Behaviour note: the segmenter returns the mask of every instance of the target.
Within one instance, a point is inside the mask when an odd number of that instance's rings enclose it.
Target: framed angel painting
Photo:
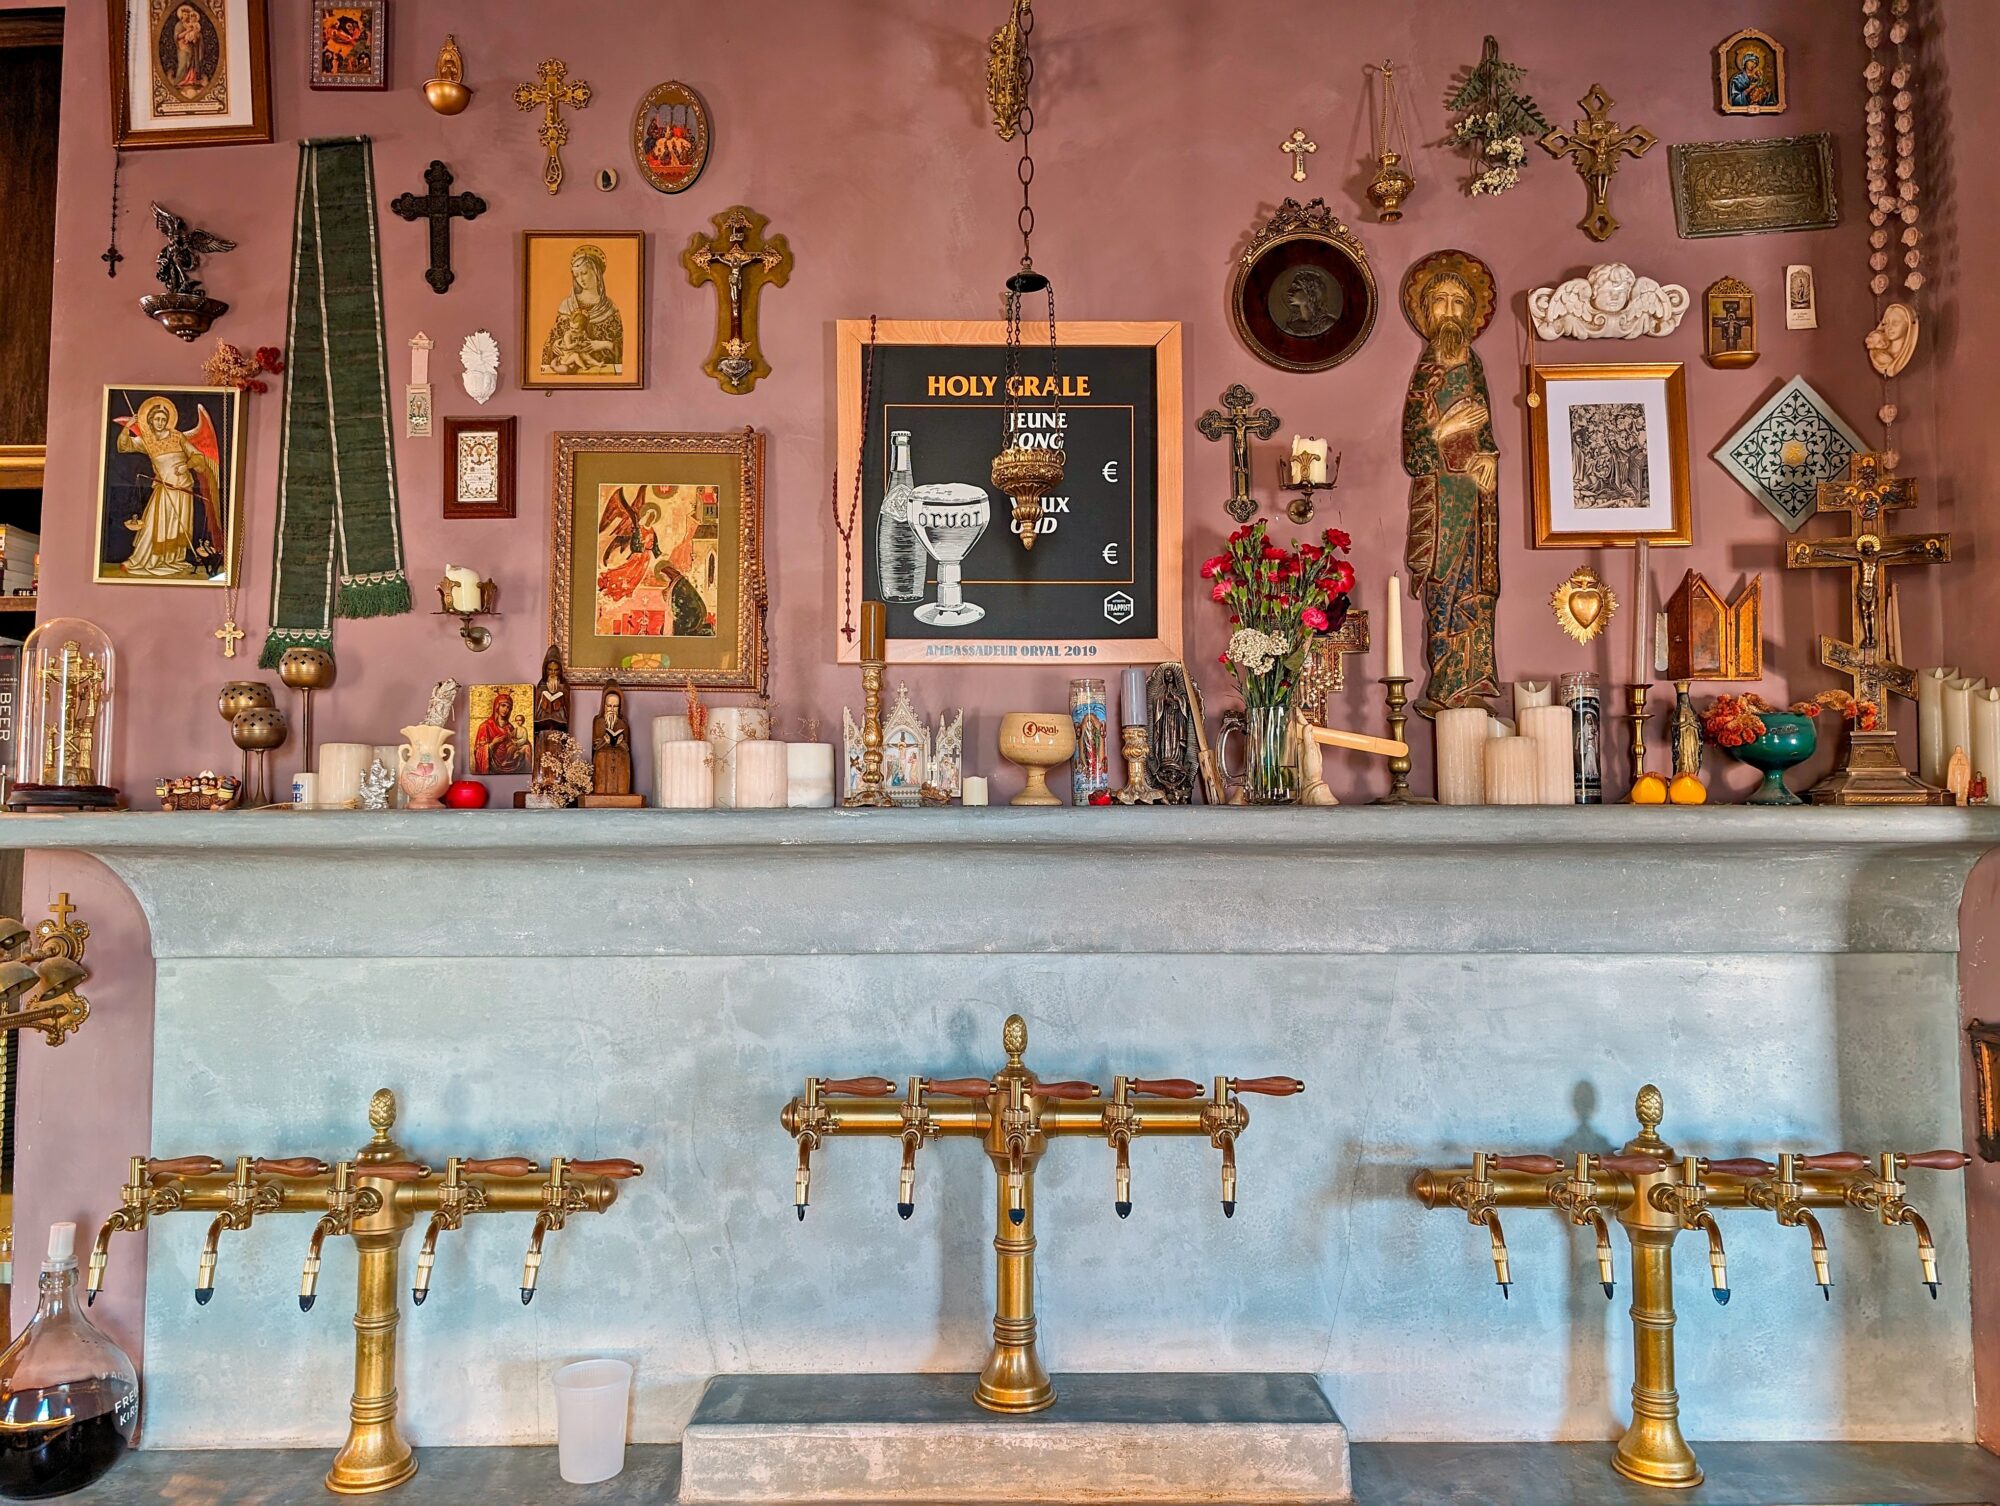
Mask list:
[[[240,392],[231,387],[106,387],[100,429],[99,512],[93,579],[99,583],[224,587],[236,584],[241,481]]]
[[[272,138],[266,0],[108,0],[114,146],[130,149],[271,142]]]

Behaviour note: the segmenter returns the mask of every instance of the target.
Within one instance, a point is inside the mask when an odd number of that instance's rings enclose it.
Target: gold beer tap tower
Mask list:
[[[235,1158],[232,1170],[215,1157],[191,1156],[162,1160],[134,1156],[119,1208],[100,1229],[88,1263],[87,1303],[102,1289],[112,1234],[143,1229],[154,1217],[182,1211],[214,1214],[200,1260],[196,1300],[205,1304],[212,1295],[223,1233],[244,1231],[268,1213],[317,1213],[298,1294],[301,1311],[312,1310],[325,1239],[351,1236],[358,1252],[354,1389],[348,1435],[324,1480],[336,1494],[363,1494],[392,1489],[416,1474],[417,1462],[397,1426],[396,1335],[400,1320],[398,1260],[405,1233],[421,1213],[432,1213],[414,1279],[413,1300],[420,1305],[427,1295],[438,1232],[460,1228],[467,1213],[535,1213],[536,1219],[519,1292],[525,1305],[534,1294],[544,1234],[563,1227],[570,1213],[604,1213],[617,1199],[617,1182],[643,1173],[635,1161],[552,1159],[546,1170],[523,1156],[483,1161],[452,1157],[441,1182],[391,1137],[397,1110],[392,1092],[376,1091],[368,1108],[373,1137],[349,1160]]]
[[[1612,1464],[1619,1473],[1644,1485],[1692,1488],[1703,1474],[1680,1429],[1674,1368],[1672,1247],[1683,1230],[1705,1235],[1714,1299],[1726,1305],[1730,1295],[1723,1239],[1715,1213],[1746,1209],[1773,1214],[1780,1226],[1806,1230],[1816,1283],[1831,1301],[1831,1275],[1826,1241],[1814,1209],[1852,1208],[1873,1214],[1883,1227],[1909,1226],[1915,1235],[1921,1278],[1935,1300],[1938,1287],[1935,1247],[1924,1219],[1905,1199],[1904,1170],[1959,1171],[1971,1158],[1955,1150],[1881,1154],[1872,1161],[1856,1152],[1782,1153],[1776,1160],[1682,1156],[1656,1133],[1665,1111],[1660,1090],[1649,1083],[1639,1091],[1634,1109],[1642,1129],[1617,1155],[1577,1154],[1568,1165],[1554,1155],[1475,1153],[1471,1168],[1425,1169],[1416,1174],[1411,1190],[1429,1209],[1452,1208],[1488,1232],[1497,1281],[1504,1297],[1512,1280],[1498,1209],[1554,1207],[1574,1225],[1594,1230],[1600,1279],[1608,1299],[1615,1292],[1608,1218],[1623,1225],[1632,1250],[1633,1420],[1618,1445]]]
[[[884,1078],[806,1079],[804,1096],[789,1101],[780,1117],[798,1145],[794,1206],[801,1221],[809,1204],[812,1154],[831,1136],[856,1134],[899,1138],[902,1148],[897,1211],[906,1221],[914,1213],[917,1152],[939,1136],[980,1136],[996,1177],[996,1303],[993,1345],[979,1377],[975,1399],[991,1412],[1030,1413],[1052,1406],[1056,1394],[1039,1355],[1034,1297],[1034,1183],[1036,1167],[1052,1136],[1098,1136],[1114,1150],[1114,1206],[1121,1219],[1131,1210],[1130,1146],[1141,1135],[1204,1135],[1222,1154],[1221,1197],[1224,1216],[1233,1216],[1237,1197],[1236,1143],[1250,1119],[1238,1095],[1288,1096],[1303,1091],[1304,1083],[1291,1077],[1215,1078],[1212,1098],[1194,1080],[1115,1077],[1112,1096],[1100,1099],[1098,1086],[1084,1081],[1043,1082],[1022,1062],[1029,1036],[1022,1016],[1012,1015],[1002,1030],[1007,1063],[992,1079],[911,1077],[905,1098],[894,1100],[895,1084]]]

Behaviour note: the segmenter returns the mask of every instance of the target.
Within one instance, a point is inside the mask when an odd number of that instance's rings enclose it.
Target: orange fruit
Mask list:
[[[1630,803],[1646,805],[1664,804],[1668,801],[1669,788],[1667,780],[1658,774],[1645,773],[1634,783],[1629,797]]]
[[[1705,785],[1696,775],[1683,773],[1674,777],[1668,788],[1668,798],[1671,803],[1682,805],[1698,805],[1707,803],[1707,791]]]

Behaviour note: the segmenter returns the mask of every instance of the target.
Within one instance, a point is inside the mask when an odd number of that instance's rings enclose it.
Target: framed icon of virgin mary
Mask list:
[[[1281,370],[1312,373],[1337,366],[1360,350],[1373,330],[1379,308],[1375,281],[1362,244],[1320,198],[1303,205],[1289,197],[1255,234],[1237,262],[1230,293],[1230,311],[1238,336],[1258,359]]]

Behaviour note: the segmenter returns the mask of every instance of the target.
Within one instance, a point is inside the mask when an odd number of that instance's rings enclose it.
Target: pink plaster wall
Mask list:
[[[88,615],[116,640],[122,681],[114,772],[139,805],[155,776],[233,761],[214,688],[247,667],[218,657],[218,593],[89,585],[98,405],[104,383],[196,381],[205,346],[181,346],[132,306],[150,286],[150,199],[242,245],[205,268],[212,291],[233,305],[215,333],[245,347],[281,341],[298,137],[369,133],[384,204],[440,156],[490,211],[453,229],[458,284],[443,298],[424,285],[425,230],[381,214],[391,352],[421,328],[434,339],[439,414],[474,411],[456,386],[455,347],[472,328],[492,328],[503,348],[502,390],[485,411],[520,416],[519,519],[507,524],[440,520],[437,441],[397,440],[406,545],[419,600],[446,561],[479,565],[499,580],[505,614],[484,657],[467,655],[448,621],[426,615],[336,625],[340,684],[318,704],[319,739],[388,742],[438,677],[530,679],[544,643],[550,434],[561,429],[706,429],[754,424],[770,436],[767,535],[775,708],[833,725],[859,685],[830,655],[837,555],[827,505],[833,422],[832,321],[846,316],[987,317],[1015,256],[1012,151],[987,126],[978,83],[995,6],[785,0],[718,8],[667,36],[656,6],[613,0],[553,12],[527,0],[395,0],[391,93],[343,96],[305,90],[303,0],[273,4],[275,144],[125,156],[122,275],[107,282],[101,262],[111,173],[102,4],[72,5],[66,58],[44,580],[45,613]],[[1283,0],[1106,0],[1049,9],[1038,30],[1037,261],[1055,277],[1066,317],[1184,320],[1188,559],[1209,554],[1226,527],[1227,451],[1193,433],[1192,419],[1243,380],[1296,431],[1326,434],[1347,458],[1328,520],[1352,531],[1363,600],[1378,612],[1382,577],[1400,567],[1406,492],[1397,439],[1402,391],[1418,347],[1393,298],[1406,266],[1445,245],[1471,249],[1494,265],[1507,305],[1482,341],[1503,452],[1502,677],[1541,678],[1587,666],[1620,680],[1632,617],[1587,651],[1557,633],[1547,593],[1588,554],[1530,549],[1522,382],[1526,292],[1610,255],[1698,294],[1725,273],[1746,278],[1763,297],[1762,362],[1746,372],[1715,372],[1700,361],[1699,318],[1661,342],[1543,346],[1542,360],[1680,359],[1689,365],[1696,546],[1656,554],[1656,592],[1698,566],[1727,591],[1748,571],[1766,573],[1768,694],[1820,688],[1813,635],[1846,628],[1840,581],[1784,579],[1781,529],[1707,455],[1786,378],[1802,371],[1869,437],[1877,399],[1859,339],[1870,321],[1859,175],[1862,52],[1852,8],[1811,0],[1704,0],[1606,13],[1579,0],[1509,0],[1501,40],[1553,122],[1572,121],[1576,97],[1598,82],[1663,144],[1619,173],[1612,204],[1624,227],[1601,249],[1576,229],[1585,193],[1573,171],[1534,152],[1523,188],[1498,201],[1467,201],[1459,155],[1426,143],[1414,151],[1420,187],[1400,225],[1375,226],[1356,210],[1369,137],[1363,64],[1393,55],[1408,86],[1416,143],[1443,135],[1442,94],[1498,12],[1458,0],[1323,4],[1307,23]],[[61,1215],[93,1224],[112,1200],[125,1154],[146,1144],[150,983],[138,908],[88,863],[34,859],[29,904],[66,885],[98,925],[98,1013],[84,1039],[56,1054],[30,1042],[22,1069],[21,1229]],[[1347,366],[1316,376],[1283,375],[1255,362],[1230,335],[1223,301],[1232,254],[1292,184],[1277,144],[1302,124],[1320,144],[1304,192],[1326,194],[1363,235],[1386,299],[1374,339]],[[516,389],[515,234],[525,228],[650,230],[652,371],[643,392],[546,395]],[[1665,142],[1825,130],[1841,135],[1843,227],[1819,234],[1685,242],[1674,237]],[[689,236],[737,201],[766,211],[798,256],[790,285],[766,294],[762,329],[774,373],[748,398],[725,397],[698,369],[712,331],[712,294],[688,287],[676,259]],[[701,183],[678,199],[653,195],[632,171],[627,136],[638,96],[666,76],[696,85],[716,118],[716,149]],[[970,760],[1010,795],[1017,779],[990,751],[1001,711],[1063,704],[1066,675],[1050,668],[908,669],[920,705],[965,704]],[[1711,46],[1745,23],[1772,29],[1790,46],[1793,110],[1775,122],[1727,120],[1712,109]],[[241,620],[261,637],[267,605],[281,393],[249,399],[248,513]],[[545,195],[534,132],[507,95],[552,50],[597,91],[594,106],[573,118],[564,192]],[[445,30],[459,33],[476,102],[455,120],[430,113],[418,89]],[[1820,330],[1785,331],[1778,285],[1790,261],[1820,273]],[[1219,708],[1220,615],[1190,588],[1188,649]],[[1920,663],[1932,658],[1943,618],[1938,596],[1918,585],[1904,603],[1905,634]],[[1379,647],[1340,707],[1350,724],[1377,727]],[[1342,761],[1328,772],[1342,798],[1376,793],[1380,768]],[[1630,587],[1629,553],[1594,559],[1621,595]],[[1755,781],[1728,764],[1712,774],[1738,793]],[[608,163],[625,177],[608,196],[590,181]],[[111,1306],[112,1326],[133,1337],[130,1300]],[[673,704],[641,697],[641,721]]]

